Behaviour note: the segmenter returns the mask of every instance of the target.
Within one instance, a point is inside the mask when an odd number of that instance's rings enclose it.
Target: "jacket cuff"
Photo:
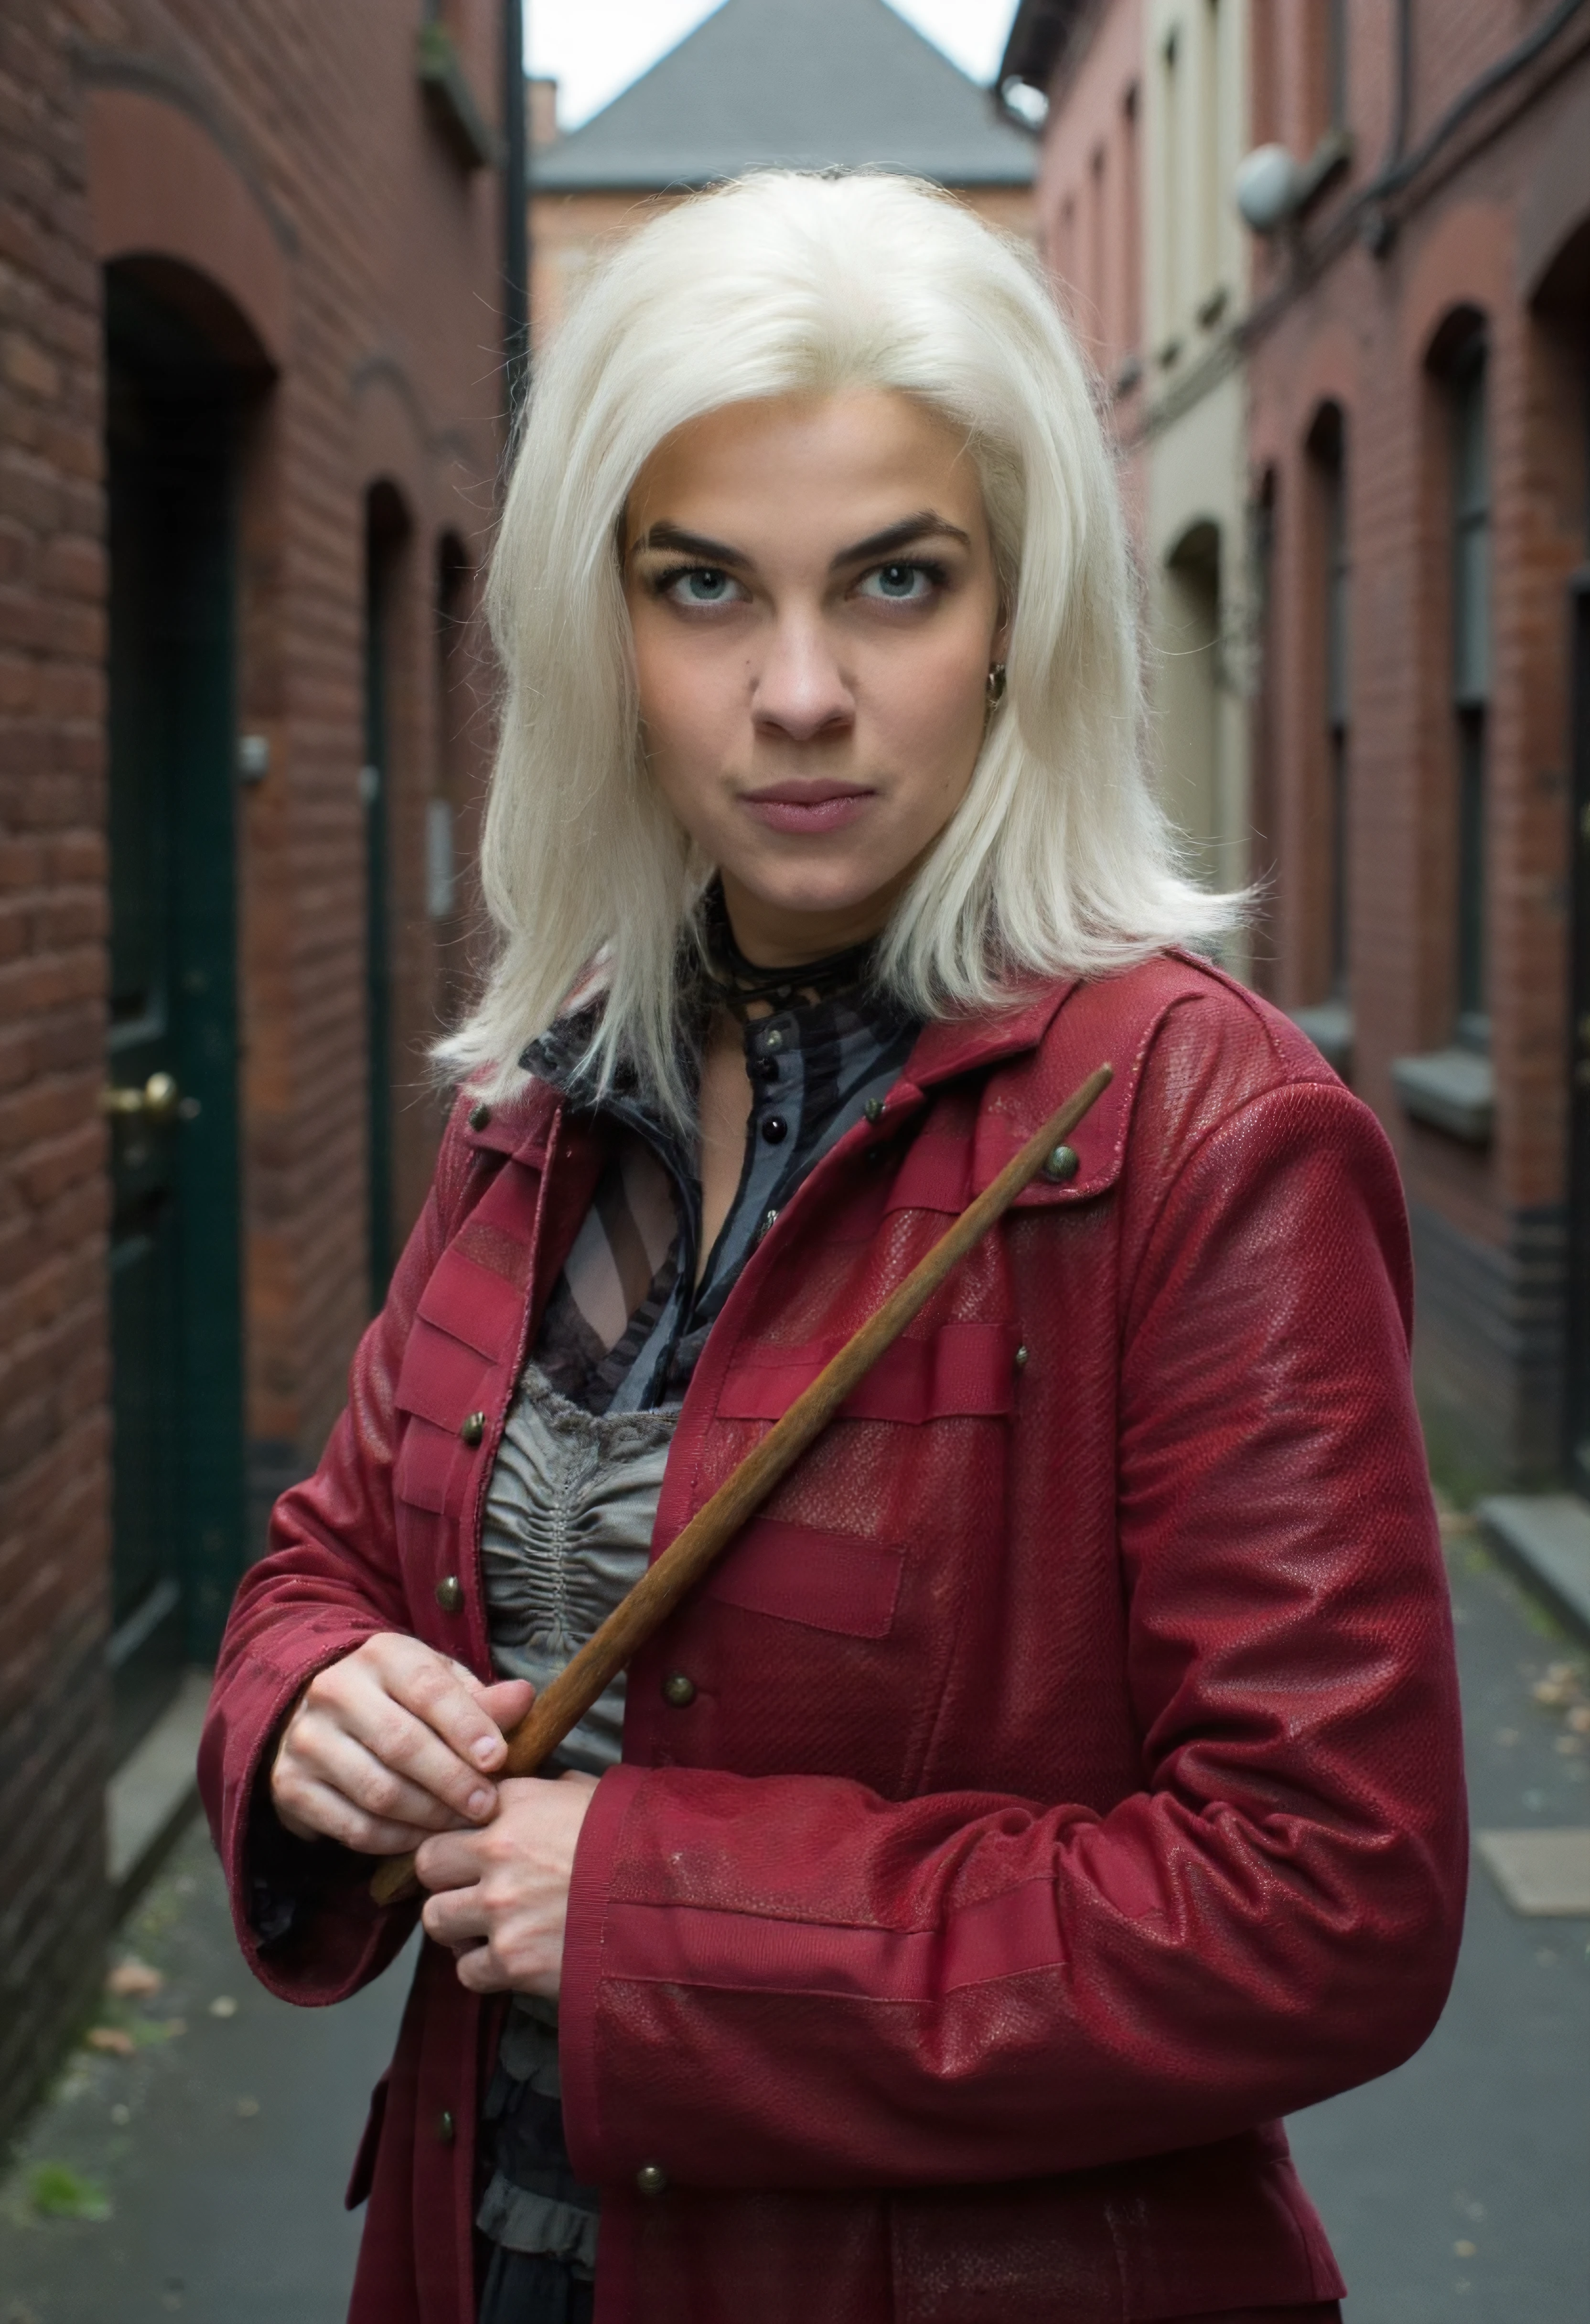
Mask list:
[[[597,2015],[608,1904],[624,1827],[631,1805],[646,1780],[645,1769],[622,1764],[601,1776],[580,1832],[570,1887],[559,1998],[559,2065],[565,2138],[576,2176],[591,2184],[626,2174],[624,2159],[604,2153],[599,2115],[597,2059]]]
[[[234,1929],[246,1962],[262,1983],[282,1998],[305,2005],[345,1998],[378,1970],[407,1938],[414,1918],[412,1910],[378,1908],[367,1892],[376,1860],[370,1859],[354,1878],[344,1868],[362,1866],[347,1850],[328,1850],[316,1890],[293,1900],[299,1907],[267,1935],[253,1920],[253,1911],[273,1891],[272,1865],[256,1857],[256,1809],[282,1725],[298,1697],[318,1671],[353,1651],[372,1634],[372,1625],[351,1623],[343,1634],[316,1633],[311,1651],[292,1669],[254,1662],[253,1677],[273,1682],[258,1722],[228,1720],[227,1682],[217,1684],[200,1748],[199,1779],[231,1894]],[[301,1846],[280,1835],[295,1856]]]

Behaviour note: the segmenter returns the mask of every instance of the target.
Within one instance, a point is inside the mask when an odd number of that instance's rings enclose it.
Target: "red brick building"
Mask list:
[[[1253,492],[1268,585],[1255,753],[1265,774],[1256,868],[1274,867],[1268,983],[1326,1037],[1395,1140],[1411,1202],[1420,1280],[1419,1383],[1437,1465],[1459,1482],[1569,1480],[1590,1490],[1587,1242],[1590,1239],[1590,795],[1586,432],[1590,399],[1590,9],[1550,0],[1345,0],[1342,5],[1254,12],[1254,144],[1282,143],[1301,166],[1304,197],[1262,242],[1247,344]]]
[[[1218,639],[1219,659],[1249,704],[1251,873],[1268,884],[1251,973],[1302,1022],[1377,1111],[1397,1148],[1411,1204],[1420,1285],[1417,1374],[1437,1471],[1459,1488],[1564,1482],[1590,1494],[1590,7],[1565,0],[1209,0],[1208,24],[1241,18],[1246,149],[1272,146],[1270,210],[1252,241],[1252,281],[1231,340],[1245,392],[1246,614]],[[1173,64],[1163,0],[1021,0],[1002,76],[1049,96],[1038,208],[1051,262],[1086,311],[1121,316],[1138,308],[1144,249],[1105,262],[1114,282],[1090,286],[1108,241],[1086,219],[1110,166],[1104,140],[1137,83]],[[1564,1502],[1558,1510],[1590,1590],[1590,1524]],[[1097,335],[1118,394],[1126,337],[1110,323]],[[1153,380],[1120,413],[1129,444],[1139,399],[1153,438]]]
[[[345,1362],[426,1181],[437,1124],[422,1053],[445,1009],[464,911],[451,868],[478,784],[468,615],[502,438],[502,0],[342,0],[332,9],[275,0],[55,0],[0,9],[0,2116],[22,2106],[94,1975],[110,1900],[104,1829],[106,1778],[210,1648],[271,1489],[313,1460],[341,1397]]]
[[[1051,132],[1043,140],[1034,194],[1037,244],[1068,318],[1107,395],[1112,430],[1123,451],[1126,487],[1141,549],[1141,441],[1144,374],[1143,154],[1141,124],[1144,39],[1143,0],[1125,0],[1090,10],[1029,2],[1017,12],[1001,73],[1008,88],[1041,88],[1048,96]]]

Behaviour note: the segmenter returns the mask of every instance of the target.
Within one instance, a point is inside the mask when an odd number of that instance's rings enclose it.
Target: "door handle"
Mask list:
[[[161,1125],[174,1119],[193,1120],[199,1112],[198,1101],[182,1095],[174,1076],[165,1071],[152,1073],[142,1088],[108,1086],[100,1092],[101,1111],[113,1118],[139,1120]]]

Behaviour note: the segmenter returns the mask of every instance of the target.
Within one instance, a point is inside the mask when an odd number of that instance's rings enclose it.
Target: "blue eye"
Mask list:
[[[942,580],[942,570],[920,563],[893,562],[877,568],[864,577],[859,586],[859,594],[889,602],[905,604],[924,602]]]
[[[731,603],[738,586],[728,574],[718,568],[699,567],[676,570],[663,576],[659,585],[662,592],[682,604],[705,606]]]

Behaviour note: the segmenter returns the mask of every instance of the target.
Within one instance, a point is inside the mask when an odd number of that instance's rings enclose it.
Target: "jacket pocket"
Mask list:
[[[357,2148],[344,2200],[345,2209],[355,2209],[366,2200],[372,2186],[376,2162],[387,2105],[391,2077],[390,2068],[381,2078],[372,2090],[366,2122]]]
[[[780,1520],[755,1518],[703,1586],[703,1598],[842,1636],[874,1638],[886,1637],[892,1625],[903,1568],[904,1547],[826,1532]]]
[[[940,1417],[1006,1416],[1015,1406],[1016,1353],[1021,1333],[1014,1323],[949,1323],[925,1338],[901,1337],[887,1350],[841,1407],[841,1418],[895,1421],[917,1427]],[[725,1419],[777,1419],[813,1381],[843,1342],[834,1340],[789,1349],[750,1344],[741,1350],[719,1394],[717,1411]]]

